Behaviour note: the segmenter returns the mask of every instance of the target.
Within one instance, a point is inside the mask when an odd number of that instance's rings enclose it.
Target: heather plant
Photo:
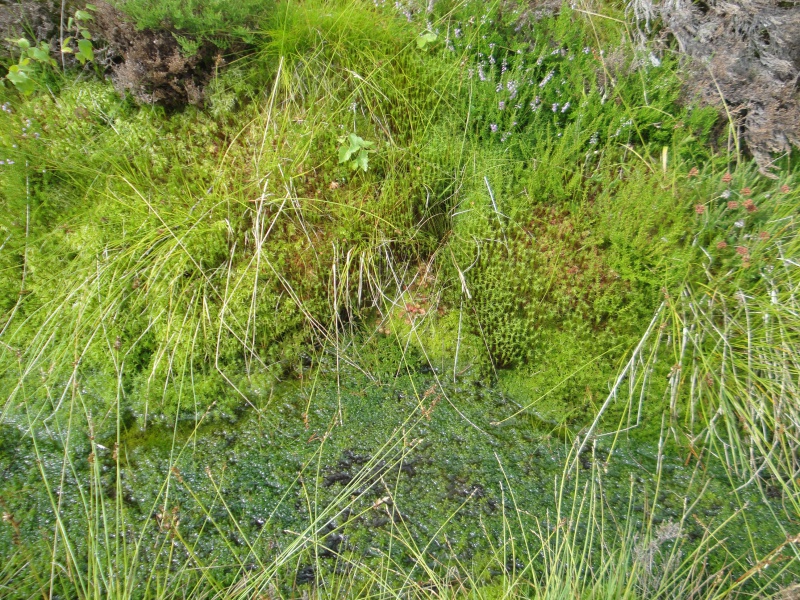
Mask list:
[[[115,0],[112,4],[131,17],[139,29],[158,29],[166,27],[202,39],[211,39],[223,47],[227,45],[226,38],[241,39],[252,39],[253,32],[275,9],[274,3],[250,0],[233,4],[218,0],[211,2],[190,2],[142,0]]]
[[[707,154],[705,144],[716,116],[710,111],[678,107],[679,82],[675,64],[644,62],[617,49],[613,64],[573,12],[564,9],[557,18],[540,20],[532,40],[517,32],[518,47],[500,44],[492,35],[471,39],[467,21],[448,42],[456,49],[477,46],[474,62],[463,67],[470,119],[464,129],[461,151],[469,157],[458,184],[464,191],[444,208],[452,215],[446,248],[436,259],[450,284],[443,297],[449,306],[458,307],[460,336],[448,346],[483,356],[483,369],[510,369],[537,374],[524,385],[541,393],[568,375],[569,381],[548,394],[555,414],[580,415],[617,369],[622,356],[633,347],[659,303],[662,289],[672,289],[686,273],[681,269],[692,252],[687,236],[692,212],[686,195],[667,184],[677,176],[658,160],[667,155],[674,168]]]

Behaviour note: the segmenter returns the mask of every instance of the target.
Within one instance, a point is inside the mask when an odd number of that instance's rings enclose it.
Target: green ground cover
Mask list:
[[[42,60],[23,65],[32,83],[0,87],[0,388],[2,392],[0,582],[8,597],[519,597],[644,598],[790,594],[796,577],[798,334],[795,164],[783,157],[776,180],[760,174],[739,148],[736,126],[686,93],[680,58],[633,42],[622,8],[564,6],[544,16],[525,3],[388,2],[216,3],[118,2],[138,27],[171,30],[185,52],[209,43],[220,53],[202,105],[177,109],[143,105],[117,92],[98,64],[62,69]]]

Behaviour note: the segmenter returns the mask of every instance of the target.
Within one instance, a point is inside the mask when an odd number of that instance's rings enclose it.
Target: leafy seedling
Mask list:
[[[77,10],[73,17],[69,17],[67,29],[75,29],[75,36],[66,37],[63,41],[61,51],[64,54],[74,54],[79,63],[82,65],[94,60],[92,38],[86,24],[94,18],[90,13],[83,10]],[[91,4],[87,4],[85,8],[88,10],[96,10],[95,6]],[[72,41],[78,37],[75,47],[71,46]]]
[[[339,149],[339,164],[348,163],[352,171],[361,168],[365,173],[368,169],[369,157],[369,153],[374,152],[371,148],[375,143],[371,141],[366,141],[354,133],[350,133],[347,137],[338,138],[341,145]]]
[[[6,40],[17,44],[21,52],[18,64],[9,66],[6,78],[24,95],[29,95],[35,91],[36,87],[36,82],[34,78],[34,72],[38,65],[55,66],[55,61],[50,57],[48,44],[45,42],[41,42],[37,45],[32,45],[31,42],[24,38],[16,40]]]

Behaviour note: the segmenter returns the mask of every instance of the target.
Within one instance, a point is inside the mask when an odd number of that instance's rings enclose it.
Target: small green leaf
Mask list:
[[[420,36],[417,40],[417,49],[424,49],[430,44],[436,41],[438,37],[436,33],[430,32],[426,32]]]
[[[76,20],[83,20],[81,21],[93,20],[93,16],[89,13],[81,10],[77,10],[74,15]]]
[[[91,61],[94,59],[92,42],[88,40],[83,39],[77,41],[78,49],[78,53],[77,57],[80,63],[84,65],[86,61]]]
[[[368,167],[369,153],[372,151],[368,149],[373,146],[375,142],[365,140],[354,133],[350,133],[347,137],[339,138],[340,145],[339,152],[339,164],[347,162],[351,170],[355,170],[359,168],[367,172]]]
[[[21,38],[17,40],[17,43],[20,48],[24,50],[26,50],[31,47],[29,46],[31,45],[29,41],[25,38]]]
[[[29,50],[29,55],[35,60],[39,62],[49,63],[50,59],[49,53],[45,51],[40,48],[33,48]]]
[[[25,72],[18,69],[16,70],[9,69],[9,71],[6,77],[12,82],[19,91],[25,95],[28,95],[35,91],[35,84],[33,80],[29,78]]]
[[[82,37],[85,39],[90,40],[92,39],[91,35],[89,31],[85,29],[82,29],[80,32]]]
[[[357,168],[361,168],[365,173],[368,169],[368,152],[363,148],[358,154],[355,160],[353,161]]]
[[[86,10],[96,11],[97,9],[96,5],[87,3],[85,6]]]
[[[27,75],[22,71],[13,71],[9,70],[7,76],[13,83],[17,84],[29,79]]]

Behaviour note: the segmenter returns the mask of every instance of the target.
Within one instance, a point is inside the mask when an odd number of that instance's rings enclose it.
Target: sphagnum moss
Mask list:
[[[121,6],[147,27],[169,25],[180,39],[243,44],[228,68],[220,61],[204,107],[168,111],[120,97],[108,82],[47,74],[40,93],[24,98],[2,88],[0,123],[0,352],[4,483],[0,583],[9,597],[361,597],[709,597],[774,593],[793,579],[797,493],[795,432],[796,278],[794,174],[776,184],[714,152],[716,112],[680,102],[680,66],[669,58],[643,61],[622,24],[623,15],[563,7],[542,18],[512,4],[314,2],[225,12],[134,1]],[[375,144],[365,173],[337,161],[338,141],[351,133]],[[554,501],[537,505],[543,488]],[[414,469],[430,478],[417,485]]]

